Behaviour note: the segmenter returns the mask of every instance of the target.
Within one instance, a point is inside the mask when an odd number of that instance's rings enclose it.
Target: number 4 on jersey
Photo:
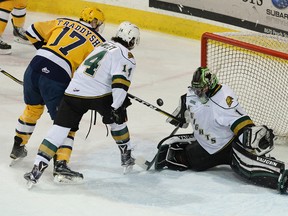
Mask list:
[[[86,60],[85,59],[84,65],[88,67],[87,68],[84,73],[88,75],[89,76],[94,77],[94,76],[98,69],[100,65],[100,62],[103,58],[107,52],[108,51],[104,50],[92,56]],[[128,78],[131,74],[132,68],[127,69],[127,65],[123,65],[123,68],[122,72],[128,73]]]
[[[99,63],[103,58],[107,52],[105,49],[104,51],[102,51],[98,53],[97,54],[92,56],[86,60],[85,59],[84,65],[88,67],[87,68],[84,73],[88,75],[89,76],[95,77],[94,76],[96,72],[99,67],[100,64]]]

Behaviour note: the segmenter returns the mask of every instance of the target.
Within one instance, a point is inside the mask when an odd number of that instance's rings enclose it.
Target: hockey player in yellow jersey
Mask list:
[[[64,18],[57,18],[59,19],[43,22],[37,22],[31,25],[27,30],[27,37],[35,47],[37,49],[36,54],[26,69],[24,76],[24,99],[26,106],[22,115],[19,117],[15,135],[13,148],[10,156],[14,161],[27,155],[26,145],[35,128],[37,121],[41,116],[44,110],[45,104],[52,120],[55,118],[59,103],[63,96],[65,90],[69,83],[74,72],[80,64],[93,49],[106,40],[98,33],[102,30],[104,23],[104,14],[97,8],[86,8],[81,12],[80,21]],[[76,128],[72,128],[63,144],[59,148],[57,152],[57,157],[55,161],[54,176],[63,175],[69,178],[75,176],[81,179],[84,176],[80,173],[70,170],[67,165],[71,154]]]
[[[12,46],[3,41],[2,36],[7,25],[9,18],[10,13],[12,17],[11,21],[13,25],[13,29],[14,41],[21,43],[27,44],[31,44],[30,43],[25,35],[25,31],[23,28],[25,23],[26,13],[27,0],[0,0],[0,55],[3,54],[11,54],[12,52]]]
[[[40,145],[37,154],[32,171],[25,174],[24,177],[27,181],[29,187],[36,183],[51,160],[54,156],[58,147],[66,138],[71,128],[78,128],[83,115],[89,110],[94,110],[102,116],[102,122],[109,125],[111,134],[120,151],[121,165],[124,169],[124,173],[132,169],[135,161],[131,154],[132,148],[127,122],[127,115],[126,108],[131,104],[127,96],[128,91],[136,68],[136,61],[132,53],[132,49],[139,44],[140,38],[140,33],[139,29],[136,25],[129,22],[122,22],[119,26],[116,33],[109,42],[104,43],[91,52],[79,67],[66,90],[63,99],[62,99],[53,125]]]

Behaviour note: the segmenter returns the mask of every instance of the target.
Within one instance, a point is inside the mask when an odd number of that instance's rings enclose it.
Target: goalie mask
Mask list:
[[[194,72],[193,77],[191,83],[191,88],[195,95],[197,95],[199,99],[203,104],[207,103],[209,99],[207,95],[207,92],[212,89],[218,84],[218,80],[216,76],[216,75],[211,73],[208,68],[204,67],[200,67]]]
[[[89,23],[97,32],[102,33],[104,28],[104,24],[105,18],[103,12],[99,9],[95,7],[96,8],[88,7],[82,10],[80,18],[80,21],[83,21]]]

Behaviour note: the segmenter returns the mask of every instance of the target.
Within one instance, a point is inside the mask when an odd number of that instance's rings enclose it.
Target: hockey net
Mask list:
[[[288,143],[288,38],[272,35],[257,33],[228,32],[219,34],[211,33],[204,33],[202,37],[201,46],[201,66],[206,66],[212,71],[216,73],[220,82],[227,84],[232,88],[237,95],[240,103],[252,119],[256,125],[266,125],[274,130],[277,139],[276,143]]]

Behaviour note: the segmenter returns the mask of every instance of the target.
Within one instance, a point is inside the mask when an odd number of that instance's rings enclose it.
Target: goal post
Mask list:
[[[278,138],[278,144],[282,141],[288,142],[288,38],[279,36],[259,33],[244,32],[207,33],[202,34],[201,45],[201,66],[209,68],[212,72],[216,73],[220,82],[229,85],[235,91],[242,106],[256,124],[260,125],[264,124],[273,129]]]

